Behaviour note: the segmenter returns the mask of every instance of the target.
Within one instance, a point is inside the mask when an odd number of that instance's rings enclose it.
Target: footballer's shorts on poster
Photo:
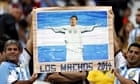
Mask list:
[[[33,25],[32,24],[33,31],[33,35],[34,67],[34,71],[37,72],[41,73],[58,72],[64,72],[83,71],[87,71],[96,69],[101,70],[111,70],[114,66],[114,56],[113,35],[113,18],[109,17],[109,10],[113,10],[112,9],[111,7],[100,7],[96,6],[94,7],[55,7],[41,8],[33,9],[33,17],[32,21]]]

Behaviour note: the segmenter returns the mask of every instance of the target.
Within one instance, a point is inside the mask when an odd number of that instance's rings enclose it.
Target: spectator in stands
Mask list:
[[[33,50],[32,47],[32,32],[31,32],[28,40],[26,44],[26,48],[23,49],[23,52],[21,46],[19,42],[14,40],[9,40],[5,43],[3,56],[5,56],[5,61],[2,62],[0,66],[0,83],[3,84],[8,84],[6,83],[10,84],[14,83],[15,84],[31,84],[36,80],[37,76],[36,74],[33,74],[31,78],[30,77],[29,65],[30,59],[32,59],[31,55],[30,56],[30,52],[32,54],[33,53],[32,50]]]
[[[126,57],[127,62],[126,64],[122,64],[118,69],[114,69],[114,73],[116,77],[114,84],[138,84],[140,69],[140,60],[139,62],[140,58],[140,44],[136,43],[132,43],[129,47],[127,53],[126,52],[127,59]]]
[[[0,38],[6,38],[18,40],[20,38],[18,36],[17,29],[16,25],[19,20],[20,20],[21,16],[21,14],[22,14],[20,9],[16,8],[11,8],[9,12],[10,13],[4,14],[2,15],[0,19]]]
[[[0,66],[0,77],[1,75],[0,79],[0,83],[3,84],[14,84],[12,83],[16,84],[20,83],[21,84],[30,84],[34,82],[37,77],[38,76],[34,74],[29,81],[28,77],[29,73],[28,72],[24,72],[23,67],[27,66],[26,65],[25,63],[24,65],[22,64],[18,65],[19,61],[19,57],[21,52],[21,47],[19,43],[17,41],[13,40],[8,40],[5,44],[4,50],[6,59],[5,60],[7,61],[3,61]],[[28,58],[26,57],[27,60],[29,60],[29,56]]]
[[[139,26],[135,28],[131,31],[133,32],[130,32],[129,39],[129,45],[132,43],[136,42],[140,43],[140,8],[137,9],[136,18],[136,22],[138,25]]]

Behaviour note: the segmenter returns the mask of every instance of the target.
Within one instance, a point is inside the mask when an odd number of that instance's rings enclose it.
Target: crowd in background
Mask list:
[[[32,19],[31,12],[33,8],[48,7],[55,7],[74,6],[112,6],[113,11],[114,15],[114,21],[115,39],[115,53],[118,53],[118,51],[122,51],[123,53],[124,58],[128,58],[126,56],[128,47],[130,44],[136,41],[139,43],[140,43],[140,9],[137,10],[138,12],[135,17],[136,17],[136,22],[138,25],[138,27],[135,26],[131,20],[130,17],[132,13],[132,9],[131,9],[134,5],[134,1],[132,0],[0,0],[0,56],[1,56],[2,52],[4,49],[4,44],[7,40],[12,39],[19,41],[24,49],[26,46],[26,44],[29,38],[29,32],[31,31]],[[5,58],[1,57],[0,58],[0,64],[2,60]],[[32,75],[32,73],[33,71],[31,67],[30,71]],[[33,64],[30,64],[32,68],[32,66]],[[32,59],[31,62],[32,63]]]
[[[133,2],[135,1],[127,0],[92,0],[0,0],[0,17],[2,17],[4,13],[8,14],[6,13],[10,14],[7,16],[4,17],[9,21],[9,22],[5,23],[1,22],[0,25],[3,24],[3,26],[0,26],[1,31],[0,31],[2,35],[2,33],[6,33],[4,38],[1,34],[0,37],[3,38],[5,40],[9,38],[19,40],[22,44],[24,48],[27,40],[28,34],[28,33],[30,29],[31,25],[31,14],[30,14],[33,8],[48,7],[56,7],[73,6],[112,6],[113,11],[115,16],[114,19],[114,28],[117,36],[120,37],[121,41],[124,42],[124,38],[128,39],[128,35],[127,35],[123,32],[125,32],[128,34],[129,31],[131,31],[131,28],[126,30],[124,29],[128,23],[132,24],[132,29],[134,25],[133,24],[129,18],[131,15],[131,7],[133,7]],[[10,17],[11,23],[12,24],[9,24],[10,22],[7,18],[8,18],[9,15],[15,16],[14,17],[18,20],[14,21],[12,17],[11,19]],[[16,26],[11,28],[1,28],[6,24],[8,24],[6,27],[10,27],[8,26],[16,24]],[[18,8],[18,10],[17,10],[13,8]],[[12,31],[10,30],[8,29],[12,29]],[[5,19],[1,20],[2,21]],[[13,21],[13,24],[12,23],[12,21]],[[123,35],[124,34],[126,35]]]

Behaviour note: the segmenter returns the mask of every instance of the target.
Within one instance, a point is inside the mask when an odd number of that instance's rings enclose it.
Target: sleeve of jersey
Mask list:
[[[136,29],[133,29],[130,33],[129,35],[128,44],[129,45],[134,42],[135,42],[135,33]]]
[[[18,75],[16,71],[14,70],[12,70],[9,75],[8,78],[8,82],[7,80],[8,83],[6,84],[12,84],[16,81],[18,80]]]
[[[140,70],[138,70],[138,72],[137,70],[134,76],[135,77],[130,77],[130,80],[132,80],[136,82],[136,84],[140,84],[138,83],[139,81],[139,76]],[[130,74],[129,73],[129,75],[130,75]]]
[[[122,67],[121,66],[126,64],[127,63],[126,60],[123,55],[121,51],[117,53],[115,57],[115,66],[118,68]]]
[[[31,58],[31,57],[28,51],[26,50],[28,49],[23,49],[23,52],[21,54],[19,59],[21,64],[29,64],[29,62]]]

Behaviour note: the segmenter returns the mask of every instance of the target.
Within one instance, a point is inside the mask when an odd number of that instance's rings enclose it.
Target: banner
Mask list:
[[[109,7],[47,7],[45,8],[38,8],[33,10],[33,17],[32,21],[33,25],[33,40],[34,62],[34,72],[46,73],[53,72],[64,72],[83,71],[87,71],[95,69],[102,70],[111,70],[114,66],[114,57],[113,36],[113,18],[110,18],[108,12],[113,8]]]

